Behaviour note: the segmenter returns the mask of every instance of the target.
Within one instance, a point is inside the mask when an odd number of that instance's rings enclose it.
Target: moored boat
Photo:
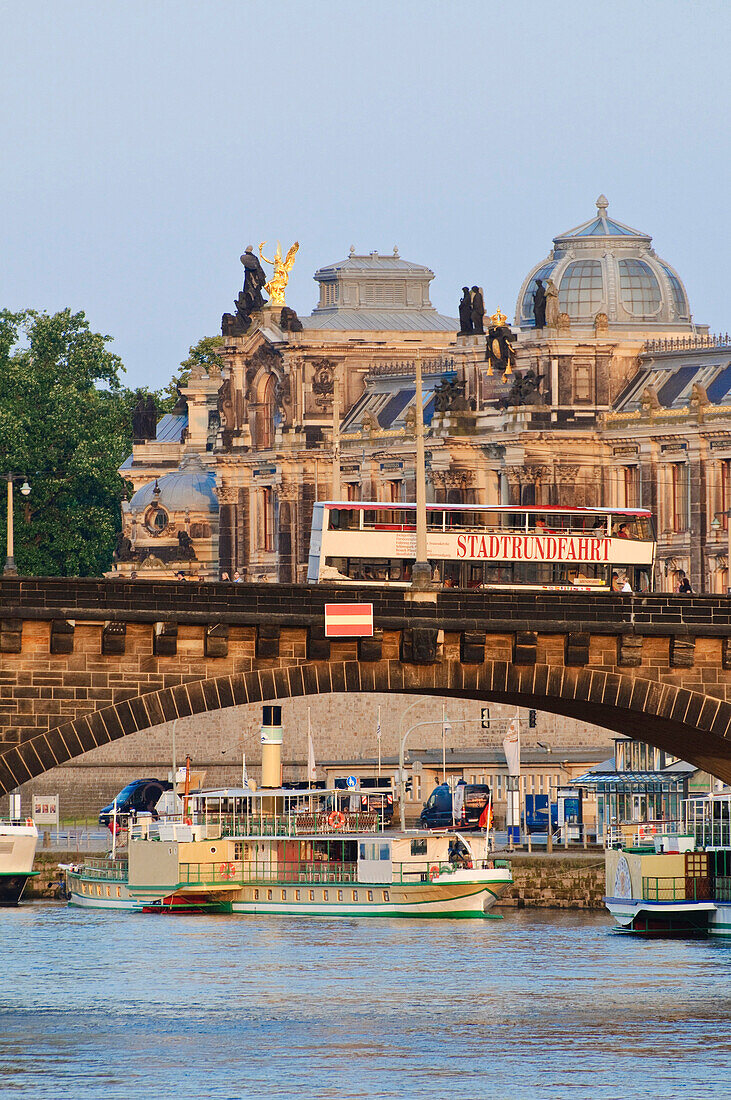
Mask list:
[[[0,821],[0,906],[13,906],[17,905],[23,893],[28,879],[38,873],[33,871],[33,866],[38,839],[37,828],[31,818],[24,821]]]
[[[150,818],[130,826],[126,856],[107,860],[94,859],[67,873],[71,904],[152,912],[199,911],[297,916],[483,917],[512,883],[509,863],[488,853],[483,833],[471,838],[451,830],[392,832],[379,814],[363,808],[360,795],[338,790],[281,788],[279,707],[265,707],[265,712],[278,712],[262,728],[263,753],[263,788],[227,788],[191,794],[179,818],[154,821]]]
[[[605,859],[606,879],[605,905],[617,922],[618,930],[649,936],[686,936],[731,935],[731,790],[684,801],[682,820],[657,824],[651,833],[640,827],[631,845],[607,850]]]

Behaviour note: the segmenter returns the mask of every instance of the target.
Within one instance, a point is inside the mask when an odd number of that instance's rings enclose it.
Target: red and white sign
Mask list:
[[[325,634],[326,638],[349,637],[368,637],[373,636],[373,605],[369,603],[325,603]]]

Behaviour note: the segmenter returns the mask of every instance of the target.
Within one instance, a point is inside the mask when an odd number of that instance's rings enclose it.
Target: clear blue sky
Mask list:
[[[301,241],[287,301],[303,315],[315,306],[314,270],[357,250],[391,252],[433,267],[433,304],[454,316],[462,284],[481,284],[489,311],[499,305],[512,317],[521,279],[549,251],[552,236],[592,216],[596,195],[606,192],[613,216],[653,235],[656,249],[684,278],[696,321],[731,330],[727,269],[729,246],[728,182],[731,172],[728,123],[731,11],[728,0],[511,1],[433,0],[234,0],[55,0],[48,2],[0,2],[0,306],[83,309],[95,329],[111,334],[127,368],[127,384],[163,385],[197,338],[216,333],[242,282],[239,255],[248,243]]]

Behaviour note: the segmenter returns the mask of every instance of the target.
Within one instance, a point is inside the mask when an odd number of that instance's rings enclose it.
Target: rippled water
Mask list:
[[[270,1096],[281,1098],[450,1098],[647,1098],[731,1096],[731,942],[643,941],[611,934],[605,916],[510,910],[503,921],[468,922],[342,921],[85,913],[49,904],[28,904],[0,914],[0,1095],[71,1100],[126,1100],[147,1097],[193,1100]]]

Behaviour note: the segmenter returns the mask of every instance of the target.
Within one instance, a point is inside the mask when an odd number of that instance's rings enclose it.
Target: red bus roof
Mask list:
[[[573,514],[612,515],[651,517],[653,512],[646,509],[626,508],[578,507],[541,505],[525,506],[457,504],[444,504],[428,503],[425,508],[429,511],[462,512],[471,511],[558,514],[567,513]],[[412,502],[390,502],[316,501],[315,505],[342,510],[415,510],[416,504]]]

